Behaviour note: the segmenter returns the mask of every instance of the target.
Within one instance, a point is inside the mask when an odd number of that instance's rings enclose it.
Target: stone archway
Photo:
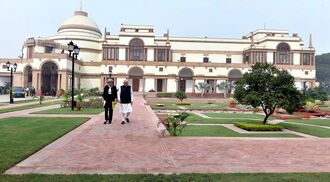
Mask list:
[[[58,84],[58,66],[54,63],[50,61],[47,62],[42,65],[41,71],[42,69],[41,78],[41,92],[43,95],[47,95],[56,96],[56,94],[58,87],[57,82]]]
[[[184,68],[180,70],[178,74],[179,75],[178,86],[178,90],[185,92],[188,90],[188,91],[192,92],[193,90],[194,85],[193,84],[193,75],[194,75],[193,71],[189,68]]]
[[[139,67],[134,67],[130,69],[129,68],[128,75],[128,76],[130,80],[132,85],[133,91],[137,92],[143,90],[144,86],[143,79],[144,71]],[[142,86],[142,89],[139,88]]]
[[[236,69],[233,69],[229,71],[228,76],[228,81],[231,83],[233,83],[238,80],[242,77],[242,72],[240,70]],[[230,89],[229,88],[228,93],[232,93],[232,91],[234,90]]]
[[[30,66],[26,66],[23,73],[24,73],[24,82],[23,86],[26,88],[31,88],[32,86],[32,67]]]

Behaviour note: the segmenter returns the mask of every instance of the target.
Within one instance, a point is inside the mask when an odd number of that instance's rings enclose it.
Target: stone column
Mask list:
[[[39,96],[41,95],[41,72],[42,74],[41,70],[32,70],[32,87],[34,87],[36,92],[36,95]]]

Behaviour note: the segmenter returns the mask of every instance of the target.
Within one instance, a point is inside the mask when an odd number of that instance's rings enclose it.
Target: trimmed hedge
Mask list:
[[[174,97],[174,93],[160,92],[161,93],[156,93],[156,97],[161,98],[170,98]]]
[[[191,103],[187,102],[177,102],[176,105],[191,105]]]
[[[282,126],[266,124],[258,123],[239,122],[235,122],[234,125],[242,129],[249,131],[280,131],[284,128]]]

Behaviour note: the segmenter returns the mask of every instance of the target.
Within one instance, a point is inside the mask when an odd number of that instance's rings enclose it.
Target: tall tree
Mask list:
[[[263,121],[264,125],[266,123],[269,116],[273,114],[276,108],[282,108],[287,109],[288,112],[291,112],[299,106],[301,101],[302,95],[296,88],[294,84],[294,77],[289,74],[286,70],[281,70],[277,69],[274,65],[258,63],[253,65],[251,71],[244,74],[242,78],[235,82],[235,92],[234,97],[239,101],[251,105],[256,108],[256,107],[261,106],[265,114],[265,117]]]

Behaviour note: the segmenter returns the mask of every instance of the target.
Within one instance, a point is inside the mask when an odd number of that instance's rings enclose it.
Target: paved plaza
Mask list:
[[[109,125],[103,125],[103,113],[96,115],[85,115],[92,118],[89,121],[36,153],[7,171],[6,174],[21,174],[34,173],[53,174],[57,173],[64,174],[98,173],[103,174],[132,173],[225,173],[246,172],[250,173],[261,172],[330,172],[330,139],[312,138],[232,138],[210,137],[161,137],[157,126],[158,118],[140,95],[136,95],[130,124],[121,125],[118,107],[115,108],[113,124]],[[15,116],[28,116],[28,113],[55,107],[53,106],[15,112]],[[58,117],[58,115],[46,115],[38,114],[34,117]],[[82,117],[82,115],[65,115],[65,117]],[[9,117],[8,115],[0,114],[0,118]]]

